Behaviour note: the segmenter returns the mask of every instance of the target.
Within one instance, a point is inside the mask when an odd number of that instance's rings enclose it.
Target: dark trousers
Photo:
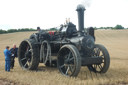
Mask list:
[[[11,67],[10,65],[11,69],[13,69],[15,60],[13,59],[15,58],[11,58]]]
[[[5,60],[5,71],[8,71],[9,73],[10,69],[10,60]]]

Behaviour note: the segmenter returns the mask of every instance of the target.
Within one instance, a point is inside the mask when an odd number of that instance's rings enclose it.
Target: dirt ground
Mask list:
[[[11,70],[11,72],[5,72],[4,70],[4,66],[5,64],[3,50],[4,50],[6,45],[9,45],[11,48],[14,43],[18,46],[22,40],[29,38],[29,36],[34,32],[22,32],[6,34],[0,34],[0,85],[20,85],[18,84],[25,85],[128,85],[128,30],[96,30],[96,35],[95,33],[96,39],[96,44],[101,44],[105,46],[108,50],[111,58],[110,67],[107,73],[103,74],[96,74],[88,70],[87,67],[82,67],[80,72],[77,78],[72,78],[66,77],[60,74],[57,68],[50,68],[46,67],[42,64],[39,65],[38,70],[39,71],[26,71],[20,68],[19,64],[17,59],[17,57],[15,61],[15,65],[14,69]]]
[[[0,79],[0,85],[19,85],[19,84],[5,79]]]

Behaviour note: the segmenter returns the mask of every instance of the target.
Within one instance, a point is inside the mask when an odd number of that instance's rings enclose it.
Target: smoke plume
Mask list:
[[[86,7],[90,7],[93,0],[81,0],[80,4],[84,5]]]

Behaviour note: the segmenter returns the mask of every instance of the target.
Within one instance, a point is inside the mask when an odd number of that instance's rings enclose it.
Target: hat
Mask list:
[[[37,27],[37,30],[40,30],[40,27]]]

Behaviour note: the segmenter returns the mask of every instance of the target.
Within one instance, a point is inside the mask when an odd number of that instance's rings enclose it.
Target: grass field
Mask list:
[[[4,50],[6,45],[8,45],[11,47],[14,42],[17,46],[18,46],[22,40],[26,39],[34,32],[22,32],[6,34],[0,34],[0,79],[8,80],[9,81],[16,82],[16,84],[33,85],[110,85],[128,85],[128,30],[96,30],[96,35],[95,33],[96,39],[96,43],[102,44],[108,49],[111,58],[110,67],[107,73],[103,74],[96,74],[92,72],[89,71],[86,67],[82,67],[78,77],[74,78],[71,78],[63,76],[60,74],[57,68],[47,68],[42,64],[39,65],[39,71],[26,71],[22,70],[18,62],[16,58],[16,60],[14,69],[9,72],[9,73],[4,71],[4,66],[5,64],[3,50]]]

